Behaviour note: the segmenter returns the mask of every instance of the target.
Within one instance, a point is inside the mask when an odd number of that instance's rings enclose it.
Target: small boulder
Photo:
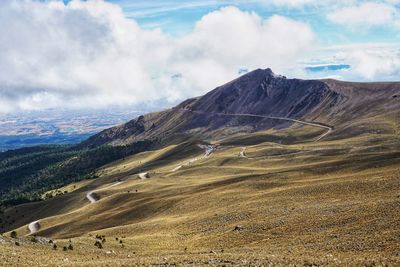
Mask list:
[[[245,228],[241,225],[236,225],[234,229],[234,231],[241,231]]]

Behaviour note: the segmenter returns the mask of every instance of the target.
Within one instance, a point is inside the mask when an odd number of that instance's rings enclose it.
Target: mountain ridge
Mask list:
[[[362,83],[346,82],[329,79],[316,80],[289,79],[284,76],[274,74],[272,70],[268,69],[257,69],[214,89],[202,96],[185,100],[173,108],[140,116],[122,125],[107,129],[91,137],[79,145],[93,147],[106,144],[113,145],[128,144],[147,139],[151,140],[162,139],[167,142],[176,138],[183,139],[195,135],[200,139],[224,137],[223,128],[235,133],[252,132],[269,129],[280,126],[287,127],[291,125],[286,122],[253,117],[243,118],[214,116],[218,113],[235,114],[244,113],[310,121],[328,125],[345,123],[349,115],[345,113],[351,110],[361,110],[361,117],[372,112],[382,101],[391,102],[390,106],[396,111],[400,108],[399,102],[391,96],[400,94],[400,83],[396,82],[376,83]],[[189,114],[182,109],[198,111],[202,114]],[[334,118],[340,115],[340,119]]]

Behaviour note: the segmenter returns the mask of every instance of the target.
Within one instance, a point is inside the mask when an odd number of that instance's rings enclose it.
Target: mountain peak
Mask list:
[[[275,75],[273,71],[271,70],[273,69],[268,68],[264,69],[258,68],[248,73],[247,75],[253,75],[251,74],[255,75],[253,74],[260,75]]]
[[[174,108],[160,112],[145,115],[123,125],[108,129],[92,137],[80,145],[85,146],[97,146],[105,144],[127,144],[145,140],[161,140],[165,143],[176,138],[185,138],[196,133],[197,137],[207,138],[211,136],[215,138],[223,137],[226,132],[256,131],[262,129],[269,129],[283,123],[281,121],[242,116],[246,114],[268,117],[311,120],[330,118],[335,114],[339,114],[344,117],[343,113],[337,113],[344,108],[359,111],[360,107],[354,108],[354,105],[379,98],[393,101],[393,95],[399,95],[399,84],[385,84],[378,86],[381,90],[372,90],[377,87],[377,83],[365,84],[316,80],[290,79],[276,74],[269,68],[265,69],[256,69],[232,81],[218,87],[203,96],[186,100]]]
[[[266,78],[264,77],[271,78],[282,78],[286,79],[286,77],[281,75],[276,74],[271,70],[273,69],[269,68],[263,69],[259,68],[250,72],[245,75],[241,76],[244,77],[249,77],[249,76],[253,78],[255,77],[262,78]]]

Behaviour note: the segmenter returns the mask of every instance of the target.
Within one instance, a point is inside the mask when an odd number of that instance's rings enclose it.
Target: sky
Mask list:
[[[0,5],[0,114],[34,110],[105,108],[113,106],[127,106],[138,109],[172,105],[189,97],[201,95],[249,71],[259,68],[270,68],[276,73],[292,78],[316,79],[327,78],[355,81],[400,81],[400,0],[262,0],[109,0],[68,1],[24,0],[1,0]]]

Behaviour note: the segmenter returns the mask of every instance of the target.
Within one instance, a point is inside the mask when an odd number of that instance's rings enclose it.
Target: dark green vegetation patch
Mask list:
[[[41,196],[44,192],[61,187],[72,182],[80,181],[86,179],[96,178],[95,173],[96,168],[123,157],[147,150],[153,144],[149,141],[143,141],[124,146],[103,146],[91,149],[87,148],[79,148],[75,146],[59,145],[42,146],[26,148],[0,153],[0,206],[6,206],[15,205],[28,202],[41,200]]]

